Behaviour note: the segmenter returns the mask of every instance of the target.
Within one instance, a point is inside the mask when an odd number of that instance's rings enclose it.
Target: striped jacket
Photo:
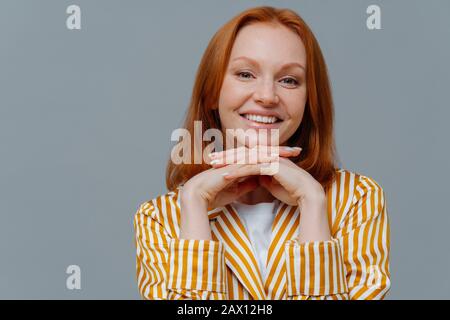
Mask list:
[[[272,235],[266,262],[267,276],[264,282],[243,222],[231,204],[208,211],[213,240],[179,239],[180,203],[180,188],[141,204],[134,217],[138,288],[142,297],[146,299],[187,299],[264,300],[333,299],[382,299],[390,289],[389,254],[390,233],[384,191],[372,178],[342,169],[337,169],[337,178],[327,192],[327,211],[332,240],[301,243],[296,239],[301,213],[297,206],[291,206],[281,202],[277,209],[272,228]]]

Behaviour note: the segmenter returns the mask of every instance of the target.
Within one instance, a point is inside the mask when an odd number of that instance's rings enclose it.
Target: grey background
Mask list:
[[[295,9],[312,28],[323,50],[330,72],[336,108],[336,139],[342,167],[374,178],[385,189],[392,233],[391,254],[392,287],[389,299],[450,298],[450,258],[448,234],[450,223],[448,204],[449,159],[447,122],[450,117],[448,98],[450,78],[450,1],[440,1],[324,1],[98,1],[36,1],[0,0],[0,299],[95,299],[139,299],[136,282],[132,218],[140,203],[165,192],[164,173],[171,146],[170,137],[172,130],[179,127],[189,101],[195,73],[202,54],[214,32],[234,15],[247,8],[264,4]],[[382,12],[382,30],[371,31],[366,28],[366,9],[371,3],[380,5]],[[81,7],[82,30],[66,29],[66,7],[74,3]],[[81,290],[66,290],[66,267],[74,263],[81,267]]]

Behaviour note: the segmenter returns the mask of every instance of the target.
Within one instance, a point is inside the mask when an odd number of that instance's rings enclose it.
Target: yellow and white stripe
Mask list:
[[[383,299],[390,288],[389,255],[389,244],[390,238],[386,202],[382,188],[372,178],[338,168],[336,179],[327,193],[327,212],[333,238],[329,241],[320,241],[299,244],[297,237],[301,213],[298,207],[280,203],[272,226],[272,236],[266,261],[267,277],[264,283],[251,243],[242,221],[232,204],[217,208],[208,212],[213,240],[179,239],[180,204],[179,195],[182,187],[141,204],[134,217],[135,237],[137,252],[137,280],[141,296],[146,299],[152,299],[277,300],[328,299]]]

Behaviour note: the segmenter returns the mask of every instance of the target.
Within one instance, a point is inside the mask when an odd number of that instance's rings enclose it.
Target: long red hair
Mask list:
[[[210,41],[204,53],[197,71],[190,103],[183,126],[194,138],[194,120],[202,121],[202,135],[207,129],[214,128],[222,130],[220,119],[217,109],[213,109],[217,104],[221,88],[234,42],[240,29],[250,24],[259,22],[284,25],[298,34],[302,40],[306,49],[307,69],[306,67],[307,100],[302,121],[295,133],[289,139],[285,145],[292,146],[298,146],[302,148],[300,157],[290,159],[313,176],[326,190],[335,179],[337,157],[333,131],[334,111],[330,84],[326,64],[318,42],[309,27],[298,14],[289,9],[282,9],[266,6],[260,6],[246,10],[234,17],[217,31]],[[166,171],[166,185],[169,190],[173,190],[197,174],[211,167],[203,161],[199,164],[175,164],[169,159]],[[211,142],[202,141],[202,150]]]

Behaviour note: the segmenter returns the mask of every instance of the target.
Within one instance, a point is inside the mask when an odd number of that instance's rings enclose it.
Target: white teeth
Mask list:
[[[274,123],[277,121],[277,117],[271,116],[263,116],[251,114],[244,114],[244,117],[249,120],[262,123]]]

